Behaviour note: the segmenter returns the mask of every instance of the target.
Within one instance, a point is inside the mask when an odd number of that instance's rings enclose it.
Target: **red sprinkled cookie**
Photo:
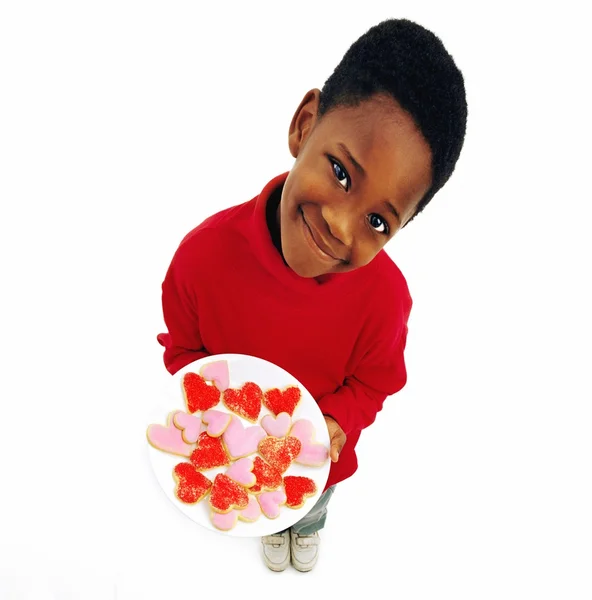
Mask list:
[[[227,476],[223,474],[217,474],[211,489],[211,493],[209,499],[210,505],[212,509],[219,513],[227,513],[234,509],[239,510],[245,509],[248,505],[249,501],[248,495],[245,488],[235,482]]]
[[[263,393],[260,387],[256,384],[252,382],[247,382],[239,389],[234,389],[230,388],[224,391],[222,400],[224,404],[229,410],[253,423],[257,422],[261,408]]]
[[[173,470],[173,476],[177,483],[175,494],[178,499],[183,502],[189,504],[194,504],[203,499],[212,486],[212,482],[195,468],[191,463],[178,463]]]
[[[263,458],[271,465],[275,467],[282,473],[286,471],[301,450],[301,443],[299,439],[289,436],[285,438],[279,438],[268,436],[260,442],[258,449]]]
[[[275,415],[285,412],[292,416],[296,407],[299,403],[301,399],[301,391],[299,387],[294,386],[290,386],[282,390],[277,388],[269,389],[264,393],[263,404]]]
[[[201,471],[228,465],[230,464],[230,459],[225,449],[221,438],[208,436],[207,432],[202,432],[197,441],[197,445],[190,456],[190,460],[196,469]]]
[[[256,483],[248,489],[250,490],[248,491],[256,493],[263,491],[272,491],[277,489],[282,483],[282,473],[277,469],[267,463],[258,456],[256,456],[253,461],[253,467],[252,472],[256,477]]]
[[[215,385],[208,385],[202,376],[188,371],[183,377],[182,382],[182,386],[187,408],[189,413],[194,413],[197,411],[205,411],[211,409],[219,403],[221,392]]]
[[[283,480],[286,497],[286,506],[295,509],[301,508],[304,505],[306,498],[315,494],[317,490],[315,482],[310,478],[302,476],[286,476]]]

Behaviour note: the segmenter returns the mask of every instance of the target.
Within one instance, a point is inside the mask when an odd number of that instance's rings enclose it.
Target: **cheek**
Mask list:
[[[321,205],[331,201],[336,189],[331,185],[332,181],[324,169],[325,165],[323,159],[319,158],[313,161],[303,157],[302,161],[295,164],[290,175],[293,175],[290,184],[289,192],[292,199],[298,204],[309,202]]]
[[[379,240],[370,232],[365,230],[360,233],[358,233],[352,254],[352,265],[355,265],[355,268],[359,268],[365,266],[371,262],[384,247],[385,244]]]

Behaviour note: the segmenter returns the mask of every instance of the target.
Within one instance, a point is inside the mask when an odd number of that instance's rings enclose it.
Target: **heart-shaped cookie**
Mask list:
[[[310,478],[302,476],[285,476],[283,480],[286,497],[286,506],[293,509],[297,509],[303,506],[307,497],[312,496],[316,494],[317,488],[315,482]]]
[[[260,387],[256,384],[252,382],[247,382],[239,389],[230,388],[224,391],[222,399],[223,403],[229,410],[251,422],[256,423],[260,413],[263,393]]]
[[[194,413],[198,411],[205,411],[215,406],[219,403],[221,392],[216,386],[207,384],[205,380],[202,376],[192,372],[187,372],[182,379],[182,388],[187,408],[189,413]]]
[[[246,457],[233,462],[230,467],[226,470],[225,474],[233,480],[245,487],[249,488],[256,483],[256,477],[253,473],[253,459]]]
[[[206,364],[200,369],[200,373],[205,379],[214,383],[218,389],[222,392],[229,388],[229,379],[230,381],[228,362],[224,360],[211,362]]]
[[[218,467],[225,466],[230,464],[230,459],[223,445],[221,438],[211,437],[206,432],[202,432],[197,441],[197,445],[190,456],[190,460],[196,469],[200,471],[212,469]]]
[[[272,415],[265,415],[261,420],[261,425],[268,435],[279,438],[285,437],[290,429],[291,425],[291,418],[289,414],[285,412],[281,412],[275,417]]]
[[[260,517],[261,513],[261,509],[256,497],[252,495],[249,495],[249,502],[247,507],[239,512],[238,518],[244,521],[250,522],[254,522]]]
[[[212,510],[210,513],[210,518],[213,525],[218,529],[222,531],[228,531],[232,529],[236,524],[238,520],[240,512],[236,510],[231,510],[227,513],[219,513]]]
[[[202,414],[202,420],[208,425],[206,430],[209,435],[213,437],[218,437],[223,434],[231,420],[231,415],[225,412],[213,409],[209,409]]]
[[[263,401],[264,406],[268,408],[274,415],[278,415],[283,412],[288,413],[288,415],[293,416],[294,411],[301,399],[301,391],[299,387],[295,386],[289,386],[283,390],[277,388],[273,388],[265,391]]]
[[[282,473],[286,471],[300,451],[302,446],[300,440],[294,437],[288,437],[280,439],[272,436],[268,436],[261,441],[258,448],[260,454],[269,464],[275,467]]]
[[[187,504],[194,504],[203,499],[212,485],[212,482],[200,472],[195,469],[191,463],[178,463],[173,470],[173,476],[177,483],[175,494],[179,500]]]
[[[223,434],[223,440],[228,452],[232,459],[247,456],[257,451],[258,446],[262,439],[266,437],[266,434],[262,427],[257,425],[251,426],[245,428],[239,418],[233,415],[229,424]]]
[[[210,518],[213,525],[218,529],[222,531],[229,531],[234,527],[239,519],[248,522],[254,522],[261,516],[261,509],[256,497],[250,495],[248,504],[246,508],[242,510],[231,509],[228,513],[219,513],[212,510],[210,514]]]
[[[190,444],[194,444],[202,431],[202,424],[201,420],[193,415],[180,411],[175,413],[173,421],[176,427],[181,430],[184,441]]]
[[[253,461],[253,467],[252,471],[256,478],[256,483],[248,489],[250,492],[257,493],[263,490],[266,491],[272,491],[278,488],[282,482],[282,473],[277,468],[270,465],[263,460],[258,456],[256,456]]]
[[[175,411],[168,416],[168,424],[164,426],[157,424],[152,424],[147,428],[146,435],[149,443],[155,448],[162,451],[181,456],[189,457],[194,447],[186,442],[183,438],[182,431],[174,425],[174,419],[179,411]]]
[[[234,509],[241,510],[247,508],[248,504],[248,495],[245,488],[235,482],[224,474],[217,474],[213,483],[209,499],[210,505],[213,510],[220,513],[226,513]]]
[[[293,423],[289,435],[297,438],[301,441],[302,447],[301,451],[295,459],[295,462],[306,466],[321,466],[325,463],[329,456],[329,451],[324,445],[314,442],[314,427],[311,421],[307,419],[299,419]]]
[[[257,496],[257,499],[264,515],[268,518],[273,519],[278,517],[280,513],[280,506],[286,503],[286,493],[282,490],[275,490],[277,491],[263,492]]]

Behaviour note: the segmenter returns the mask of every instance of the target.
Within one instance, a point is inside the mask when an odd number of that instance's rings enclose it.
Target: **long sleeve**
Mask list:
[[[363,358],[352,376],[346,378],[343,385],[334,392],[319,399],[318,404],[323,414],[332,416],[348,436],[352,431],[361,430],[373,423],[386,398],[401,390],[406,385],[407,375],[404,357],[407,334],[406,323],[401,333],[393,341],[383,340],[375,344]]]
[[[199,328],[199,322],[197,306],[197,300],[191,281],[192,269],[188,259],[187,254],[181,246],[175,255],[168,270],[162,286],[162,304],[164,320],[169,332],[157,335],[158,342],[165,347],[163,359],[166,368],[172,375],[191,362],[209,355],[203,344]]]

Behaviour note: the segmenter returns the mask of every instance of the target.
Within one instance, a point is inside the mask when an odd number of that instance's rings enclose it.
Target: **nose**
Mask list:
[[[327,225],[332,236],[339,242],[349,249],[352,248],[354,236],[354,216],[352,212],[341,203],[337,205],[325,206],[322,210],[322,215]]]

